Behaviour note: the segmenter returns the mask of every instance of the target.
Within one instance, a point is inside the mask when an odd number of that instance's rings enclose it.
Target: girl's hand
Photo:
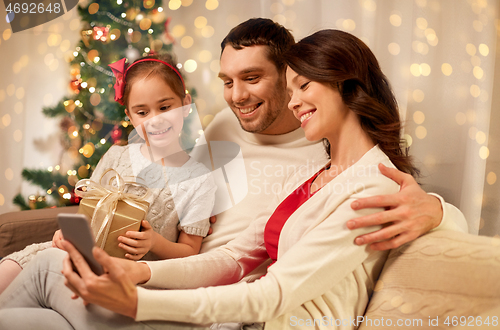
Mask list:
[[[141,224],[143,230],[141,232],[135,231],[130,231],[126,232],[125,236],[118,237],[119,243],[120,241],[119,247],[123,249],[127,252],[126,257],[132,260],[137,260],[141,259],[144,255],[154,247],[156,234],[149,223],[149,222],[143,220]]]
[[[58,248],[64,250],[63,245],[62,247],[62,242],[64,239],[61,231],[59,228],[54,234],[52,241],[52,247]]]

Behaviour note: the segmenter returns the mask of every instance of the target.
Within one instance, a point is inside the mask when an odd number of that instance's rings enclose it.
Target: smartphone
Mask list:
[[[60,213],[57,217],[58,223],[63,235],[64,239],[68,241],[75,246],[75,247],[84,258],[93,272],[98,275],[102,275],[104,272],[103,267],[97,262],[93,256],[92,251],[94,244],[94,240],[87,217],[82,214]]]

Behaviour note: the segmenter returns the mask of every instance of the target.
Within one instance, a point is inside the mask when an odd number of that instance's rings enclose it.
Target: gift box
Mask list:
[[[125,258],[126,252],[118,246],[119,242],[118,237],[123,235],[128,231],[140,231],[141,223],[145,218],[150,204],[145,199],[150,193],[149,189],[142,185],[133,181],[125,181],[116,171],[109,169],[103,173],[98,183],[88,179],[80,180],[75,186],[75,194],[81,197],[78,213],[86,215],[90,220],[90,226],[96,240],[96,245],[100,247],[111,256]],[[126,187],[130,185],[143,188],[144,194],[140,195],[125,193]]]
[[[128,204],[122,201],[118,201],[117,206],[112,219],[107,237],[102,236],[97,239],[96,244],[98,246],[103,246],[103,249],[111,256],[125,258],[126,251],[118,246],[118,237],[123,236],[128,231],[139,231],[141,226],[141,221],[145,219],[149,205],[149,202],[139,202],[143,205],[144,209],[139,209]],[[78,213],[86,215],[88,219],[92,219],[95,208],[99,201],[99,200],[88,199],[84,198],[80,202]],[[94,233],[95,236],[98,233]]]

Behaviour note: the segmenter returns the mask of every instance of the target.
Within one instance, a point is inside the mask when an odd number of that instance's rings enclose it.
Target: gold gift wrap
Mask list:
[[[96,240],[96,245],[102,248],[111,256],[125,258],[126,251],[118,247],[119,242],[117,238],[124,235],[129,230],[139,230],[141,226],[141,222],[146,216],[150,204],[145,200],[151,193],[149,189],[145,186],[132,180],[127,181],[123,178],[113,169],[108,169],[103,173],[98,182],[88,179],[84,179],[77,182],[75,186],[75,194],[82,198],[79,208],[78,213],[86,215],[90,219],[90,226]],[[145,191],[143,195],[137,195],[125,192],[129,186],[139,187]]]
[[[122,201],[118,201],[116,210],[112,219],[108,235],[105,241],[103,249],[111,256],[125,258],[126,251],[118,246],[118,236],[124,236],[127,231],[139,231],[141,226],[141,221],[145,219],[146,213],[149,206],[149,202],[136,202],[143,205],[145,209],[138,209]],[[78,213],[86,215],[91,220],[96,206],[98,204],[99,200],[88,199],[84,198],[80,202]],[[100,247],[105,237],[101,236],[96,243]]]

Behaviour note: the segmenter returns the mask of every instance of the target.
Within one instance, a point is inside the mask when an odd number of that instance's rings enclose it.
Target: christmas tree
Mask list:
[[[173,39],[168,33],[169,18],[164,15],[163,8],[153,0],[117,0],[93,2],[78,8],[83,28],[80,41],[74,50],[70,68],[71,79],[70,84],[71,94],[60,101],[56,106],[43,108],[43,113],[49,117],[62,118],[60,123],[63,148],[74,164],[74,168],[62,174],[59,165],[43,170],[24,169],[22,175],[24,179],[42,188],[48,195],[30,196],[27,201],[20,193],[14,199],[14,203],[24,209],[29,209],[79,204],[79,199],[74,193],[74,185],[78,180],[89,177],[103,154],[114,144],[126,144],[128,134],[133,128],[123,112],[125,108],[114,101],[113,75],[108,65],[124,57],[131,63],[139,57],[154,53],[159,54],[171,51]],[[183,125],[188,130],[190,125]]]

